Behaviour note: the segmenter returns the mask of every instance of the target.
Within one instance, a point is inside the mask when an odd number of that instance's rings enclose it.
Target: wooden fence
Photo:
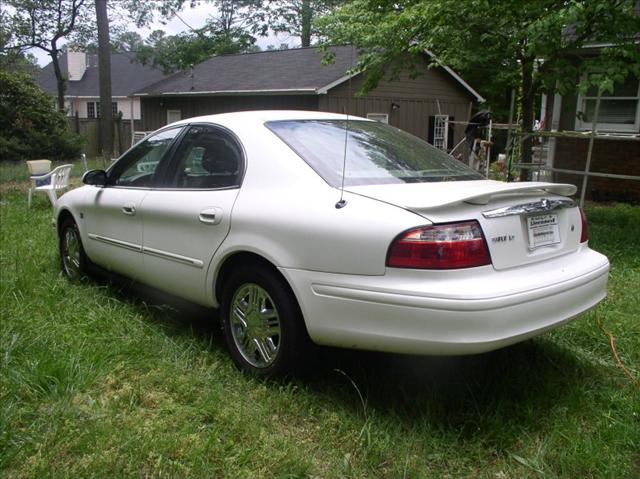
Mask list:
[[[100,119],[89,119],[74,117],[70,117],[68,120],[71,129],[85,139],[82,151],[89,158],[101,156],[102,152],[102,147],[100,133]],[[116,119],[114,122],[113,157],[118,157],[131,146],[131,121]],[[135,131],[141,129],[141,120],[134,120],[134,127]]]

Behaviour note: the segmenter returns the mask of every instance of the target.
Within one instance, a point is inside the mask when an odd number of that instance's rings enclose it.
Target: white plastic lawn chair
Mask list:
[[[46,174],[42,175],[32,175],[31,178],[33,185],[29,190],[28,195],[28,205],[30,208],[32,201],[32,195],[34,191],[36,192],[41,191],[47,194],[52,206],[55,206],[57,199],[57,192],[65,189],[69,187],[70,173],[72,168],[72,164],[65,164],[58,167]]]

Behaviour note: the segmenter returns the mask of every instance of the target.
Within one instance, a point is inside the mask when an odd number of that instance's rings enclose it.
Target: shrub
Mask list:
[[[0,70],[0,161],[8,161],[26,160],[39,158],[58,159],[71,159],[78,156],[83,141],[81,137],[69,130],[68,123],[65,115],[55,109],[53,99],[36,85],[32,78],[26,74],[4,70]]]

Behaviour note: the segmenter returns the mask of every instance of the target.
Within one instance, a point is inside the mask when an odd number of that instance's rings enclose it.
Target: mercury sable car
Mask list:
[[[221,324],[233,359],[239,367],[265,377],[287,373],[303,363],[310,344],[414,354],[470,354],[493,350],[543,333],[590,309],[605,297],[609,265],[607,258],[589,248],[586,219],[569,195],[575,193],[574,185],[543,183],[505,183],[490,181],[423,141],[390,126],[360,118],[316,112],[264,111],[215,115],[188,119],[161,128],[128,151],[106,171],[95,170],[85,173],[83,186],[60,197],[55,212],[63,272],[72,279],[79,278],[93,264],[200,304],[220,309]]]

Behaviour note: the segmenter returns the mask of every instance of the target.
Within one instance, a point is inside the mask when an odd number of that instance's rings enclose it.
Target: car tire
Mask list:
[[[238,368],[259,377],[268,378],[290,376],[305,369],[313,344],[309,338],[299,306],[289,286],[279,274],[266,266],[252,265],[232,273],[224,287],[221,300],[220,316],[222,329],[233,360]]]
[[[59,230],[59,249],[62,271],[67,278],[72,281],[79,281],[86,277],[88,271],[89,261],[84,250],[77,225],[72,218],[68,217],[63,220]]]

